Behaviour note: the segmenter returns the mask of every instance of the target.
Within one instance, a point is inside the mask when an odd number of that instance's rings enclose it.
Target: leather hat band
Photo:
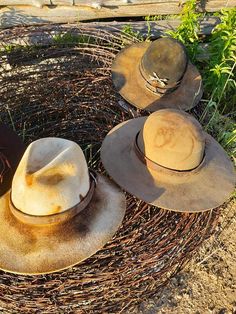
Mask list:
[[[198,166],[192,169],[188,170],[178,170],[169,168],[161,165],[151,160],[147,157],[144,154],[141,150],[138,145],[138,137],[140,133],[140,130],[136,135],[134,143],[134,152],[141,162],[147,166],[147,168],[151,169],[155,171],[168,173],[173,175],[173,173],[176,175],[180,176],[181,175],[187,175],[195,173],[199,171],[205,163],[205,153],[203,156],[202,160]]]
[[[182,76],[179,81],[175,82],[172,86],[166,87],[164,86],[168,84],[167,81],[167,79],[162,79],[158,77],[158,74],[153,72],[153,75],[148,75],[145,70],[143,65],[142,58],[139,64],[139,70],[141,75],[145,82],[145,87],[151,92],[157,95],[160,95],[169,94],[176,90],[179,86],[180,85],[185,74],[187,69],[187,65],[184,71]],[[152,83],[155,82],[155,85]]]
[[[88,192],[84,198],[76,205],[60,213],[49,215],[38,216],[27,214],[23,212],[15,207],[10,196],[10,200],[9,204],[11,211],[16,218],[25,223],[36,225],[46,225],[65,222],[69,220],[78,214],[86,208],[90,202],[94,193],[94,192],[96,185],[96,173],[92,171],[90,171],[90,187]]]

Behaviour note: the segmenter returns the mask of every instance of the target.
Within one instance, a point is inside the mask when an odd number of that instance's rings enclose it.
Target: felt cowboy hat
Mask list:
[[[161,38],[151,42],[145,42],[133,44],[121,50],[113,61],[112,68],[112,77],[114,85],[123,98],[136,107],[151,111],[155,111],[159,109],[169,108],[187,110],[193,108],[200,100],[203,92],[201,75],[197,69],[188,59],[184,46],[177,40],[170,38]]]
[[[44,138],[31,143],[26,150],[15,173],[12,184],[12,190],[0,198],[0,218],[1,222],[0,235],[0,269],[14,273],[27,274],[37,274],[54,272],[76,264],[89,257],[105,245],[108,240],[114,235],[122,221],[125,211],[125,197],[119,188],[102,175],[89,171],[81,148],[74,142],[59,138]]]
[[[0,140],[0,196],[6,193],[10,189],[12,181],[15,171],[22,156],[25,150],[25,145],[18,135],[4,124],[0,122],[0,135],[1,133]]]
[[[210,135],[203,131],[197,120],[187,113],[172,109],[164,109],[153,113],[148,117],[141,117],[123,122],[112,129],[104,139],[101,150],[101,157],[104,167],[112,178],[125,190],[146,202],[165,209],[182,212],[199,212],[215,208],[225,202],[234,188],[235,182],[234,166],[223,149]]]

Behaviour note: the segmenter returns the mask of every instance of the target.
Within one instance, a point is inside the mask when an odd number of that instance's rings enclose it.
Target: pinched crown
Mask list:
[[[49,137],[37,140],[29,145],[22,158],[19,164],[13,179],[11,196],[12,202],[17,209],[27,214],[38,216],[50,215],[63,212],[68,209],[76,205],[85,197],[89,190],[90,185],[88,167],[83,153],[80,147],[74,142],[65,139]]]

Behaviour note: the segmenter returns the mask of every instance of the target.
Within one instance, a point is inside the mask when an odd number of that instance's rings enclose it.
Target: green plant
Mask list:
[[[8,53],[12,52],[15,48],[17,46],[15,46],[11,44],[9,44],[5,45],[5,46],[0,48],[0,51],[4,51]]]
[[[200,44],[202,39],[198,36],[199,24],[199,19],[201,15],[195,12],[196,4],[196,0],[188,0],[184,6],[181,15],[181,23],[176,30],[167,32],[167,34],[181,41],[186,47],[191,60],[196,64],[201,71],[203,77],[204,89],[204,98],[202,101],[205,107],[200,120],[205,130],[213,135],[216,139],[230,155],[235,157],[236,153],[236,125],[233,119],[236,117],[236,97],[235,93],[236,83],[235,78],[236,56],[236,9],[224,10],[216,14],[220,18],[220,22],[214,29],[211,35],[207,38],[208,46],[208,52],[209,58],[204,62],[196,60],[201,48]]]
[[[139,31],[134,31],[132,26],[129,24],[127,24],[123,26],[121,33],[121,35],[123,34],[127,36],[131,39],[142,41],[143,41],[143,37],[140,33]]]
[[[207,96],[212,93],[214,98],[221,112],[228,112],[231,110],[236,110],[235,106],[236,104],[235,90],[236,86],[235,74],[236,56],[236,9],[228,10],[229,11],[223,10],[220,14],[216,14],[220,17],[221,23],[215,27],[209,40],[209,48],[210,58],[204,69],[203,74],[204,84]]]
[[[80,44],[94,43],[95,41],[91,36],[85,35],[79,35],[68,32],[66,33],[58,34],[53,36],[53,42],[58,45],[68,46]]]
[[[151,15],[147,15],[149,16],[145,16],[144,19],[144,20],[148,22],[152,21],[156,21],[165,20],[172,18],[176,18],[178,16],[176,15],[153,15],[155,16]]]
[[[203,126],[205,131],[213,135],[214,137],[222,146],[228,153],[232,157],[236,158],[236,124],[234,120],[230,116],[221,114],[218,109],[217,103],[211,99],[202,102],[206,103],[205,109],[200,118],[200,121]]]
[[[189,55],[190,59],[194,62],[196,61],[196,56],[198,51],[199,39],[198,35],[199,27],[199,18],[201,15],[200,13],[196,13],[196,0],[188,0],[184,5],[182,11],[180,15],[180,18],[181,22],[177,29],[173,31],[167,31],[166,34],[180,41],[185,45]]]
[[[35,51],[41,46],[37,46],[31,45],[33,46],[27,45],[12,44],[8,44],[0,48],[0,51],[3,51],[7,53],[8,54],[14,53],[18,52],[23,51],[26,53],[36,52]]]

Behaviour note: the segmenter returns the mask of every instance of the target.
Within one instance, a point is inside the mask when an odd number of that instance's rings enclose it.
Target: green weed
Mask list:
[[[9,44],[5,45],[5,46],[0,48],[0,51],[6,51],[4,52],[9,53],[15,50],[16,46],[11,44]]]
[[[53,36],[53,43],[64,46],[73,46],[79,44],[90,44],[95,43],[95,39],[91,36],[85,35],[80,35],[74,34],[67,32],[68,33],[58,34]]]
[[[199,38],[198,34],[199,30],[199,19],[201,15],[200,13],[196,13],[196,0],[188,0],[184,5],[182,11],[180,15],[181,24],[178,26],[176,30],[172,31],[167,31],[166,34],[182,42],[185,46],[188,52],[188,54],[192,62],[196,62],[196,57],[198,52]]]
[[[191,61],[195,63],[202,72],[205,93],[204,96],[207,99],[212,99],[217,105],[217,109],[222,113],[226,113],[233,110],[236,111],[236,97],[234,91],[236,87],[235,73],[236,51],[236,9],[227,10],[223,10],[219,13],[215,14],[220,18],[221,22],[214,29],[211,35],[207,38],[209,59],[204,63],[198,63],[197,56],[201,50],[200,44],[202,40],[198,37],[199,25],[199,18],[201,14],[195,12],[196,6],[196,0],[188,0],[184,6],[181,15],[181,23],[175,31],[168,31],[167,34],[181,41],[186,47]]]
[[[134,31],[132,26],[129,24],[125,25],[122,29],[121,34],[121,38],[123,33],[124,35],[128,36],[132,41],[132,39],[140,41],[143,41],[144,39],[142,35],[141,35],[139,31]]]
[[[228,11],[224,10],[219,14],[216,14],[221,18],[221,23],[216,26],[209,39],[209,48],[210,58],[203,71],[204,86],[208,97],[213,92],[215,100],[221,112],[228,112],[231,110],[235,110],[236,100],[235,92],[236,84],[235,75],[236,53],[236,8]]]
[[[205,109],[200,118],[200,121],[205,131],[213,135],[214,137],[228,153],[231,156],[235,158],[236,156],[236,124],[230,115],[223,115],[219,112],[218,108],[217,103],[212,100],[212,98],[209,100],[203,101],[206,105]]]
[[[222,145],[229,155],[235,157],[236,153],[236,126],[234,118],[236,117],[236,97],[235,93],[236,85],[235,73],[236,63],[236,9],[227,10],[223,10],[219,13],[215,14],[219,17],[221,22],[214,29],[211,35],[207,39],[209,58],[204,62],[197,60],[197,56],[201,50],[202,38],[198,37],[199,25],[199,19],[201,14],[195,12],[196,6],[196,0],[188,0],[184,6],[181,15],[181,23],[175,31],[168,31],[166,34],[181,41],[186,47],[191,61],[195,63],[201,72],[203,78],[204,90],[204,98],[201,102],[206,106],[200,120],[205,130],[214,136],[218,142]]]

